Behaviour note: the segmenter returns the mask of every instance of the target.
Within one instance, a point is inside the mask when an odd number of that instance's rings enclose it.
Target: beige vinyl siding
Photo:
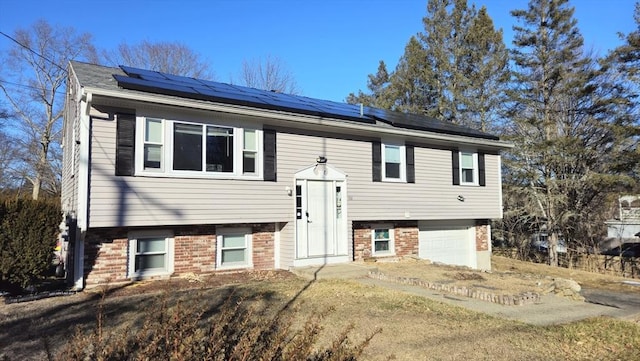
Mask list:
[[[500,217],[499,155],[485,155],[486,179],[487,186],[452,186],[452,168],[451,151],[415,146],[415,163],[416,183],[372,182],[371,142],[336,139],[326,139],[318,137],[278,133],[278,167],[280,174],[291,174],[301,167],[300,160],[305,159],[304,164],[309,164],[319,155],[326,155],[329,164],[347,173],[348,203],[349,221],[370,220],[398,220],[409,219],[418,220],[441,219],[479,219]],[[464,196],[464,203],[457,199],[458,195]]]
[[[408,220],[496,218],[500,216],[498,156],[485,155],[487,187],[453,186],[451,172],[451,151],[415,147],[416,183],[372,183],[371,142],[277,132],[277,147],[278,182],[150,177],[114,177],[115,151],[115,121],[94,119],[92,123],[92,157],[89,210],[91,227],[174,225],[185,224],[217,224],[271,222],[294,222],[294,198],[286,194],[287,185],[295,190],[294,174],[300,170],[314,164],[317,157],[323,154],[328,160],[328,164],[347,174],[347,203],[348,221],[369,220]],[[287,264],[288,234],[284,232],[282,240],[282,265]],[[457,200],[458,194],[465,198],[464,203]],[[294,228],[289,223],[284,229]]]
[[[293,266],[293,264],[295,257],[295,222],[293,221],[288,222],[282,227],[280,235],[281,239],[280,244],[280,265],[282,269],[288,269]]]
[[[286,194],[285,186],[292,183],[237,180],[170,178],[141,176],[131,177],[115,177],[115,120],[92,119],[92,157],[89,210],[91,227],[138,226],[196,224],[221,224],[275,222],[287,222],[293,215],[293,199]]]
[[[74,100],[79,91],[79,87],[74,77],[70,76],[67,81],[69,89],[66,94],[64,117],[63,152],[62,182],[61,187],[61,203],[63,212],[75,212],[78,208],[78,180],[79,148],[76,143],[76,138],[78,137],[80,129],[80,102]]]

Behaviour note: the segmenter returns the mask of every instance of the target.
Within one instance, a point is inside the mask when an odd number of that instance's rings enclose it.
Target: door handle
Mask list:
[[[309,218],[309,212],[307,211],[305,212],[307,219],[307,223],[312,223],[312,222]]]

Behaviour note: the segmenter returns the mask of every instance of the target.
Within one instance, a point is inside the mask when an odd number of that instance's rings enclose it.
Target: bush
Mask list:
[[[30,285],[43,278],[51,268],[52,259],[57,237],[59,231],[58,226],[61,220],[61,209],[60,205],[51,201],[36,201],[29,199],[0,199],[0,284],[23,287]]]
[[[301,330],[293,330],[295,312],[285,308],[273,316],[267,315],[266,309],[260,309],[255,306],[246,306],[243,301],[230,297],[215,314],[208,316],[203,304],[189,299],[181,299],[171,306],[167,295],[159,297],[144,317],[139,327],[106,332],[105,326],[104,296],[98,307],[96,326],[87,333],[77,330],[74,336],[55,356],[56,360],[191,360],[218,360],[222,361],[245,360],[290,360],[339,361],[356,360],[380,328],[360,343],[352,344],[348,337],[352,327],[347,328],[335,337],[332,343],[324,348],[317,348],[318,337],[322,329],[322,322],[327,313],[317,313],[308,318]]]

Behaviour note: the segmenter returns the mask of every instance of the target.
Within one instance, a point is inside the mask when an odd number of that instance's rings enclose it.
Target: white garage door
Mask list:
[[[475,246],[475,229],[472,222],[466,221],[425,221],[419,223],[419,257],[425,259],[446,264],[468,266],[468,267],[477,268],[477,264]]]

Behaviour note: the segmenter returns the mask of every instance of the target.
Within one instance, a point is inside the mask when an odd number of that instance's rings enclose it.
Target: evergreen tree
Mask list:
[[[486,8],[482,7],[471,24],[468,35],[465,39],[466,54],[467,58],[463,63],[462,74],[468,74],[470,81],[457,101],[461,108],[466,125],[484,131],[497,131],[497,122],[500,118],[501,108],[505,101],[505,94],[508,84],[509,77],[508,64],[509,57],[504,43],[501,29],[496,32],[492,20],[488,14]]]
[[[429,112],[433,107],[437,99],[437,95],[432,87],[425,80],[432,76],[432,69],[423,65],[427,55],[424,49],[416,37],[411,37],[405,48],[405,52],[400,59],[395,71],[390,78],[390,83],[383,94],[384,105],[389,105],[390,109],[409,113],[431,115]]]
[[[613,50],[607,59],[608,65],[612,65],[617,70],[619,74],[626,75],[636,86],[640,85],[640,3],[636,2],[634,13],[634,18],[637,28],[629,34],[620,36],[625,40],[624,44]]]
[[[626,35],[620,35],[624,42],[623,44],[612,51],[602,62],[603,66],[616,84],[616,89],[626,94],[626,99],[634,104],[634,108],[629,112],[629,116],[635,119],[635,130],[636,134],[640,133],[640,116],[638,106],[640,87],[640,3],[636,2],[633,16],[636,24],[635,30]],[[624,154],[623,162],[635,162],[636,166],[632,171],[631,176],[636,180],[636,187],[635,192],[640,191],[640,147],[636,146],[634,149]],[[635,144],[638,144],[638,139],[634,138]]]
[[[423,19],[424,31],[411,38],[405,47],[405,51],[393,73],[384,78],[383,87],[379,87],[371,79],[380,79],[380,68],[375,76],[369,74],[371,94],[350,95],[347,100],[354,103],[359,102],[379,107],[429,116],[479,129],[489,130],[488,124],[496,120],[498,106],[502,103],[499,99],[504,90],[508,72],[507,67],[508,54],[503,43],[501,30],[496,31],[484,7],[477,11],[474,6],[469,7],[466,0],[428,0],[427,5],[427,14]]]
[[[601,70],[593,57],[584,54],[582,37],[573,18],[574,8],[568,5],[568,0],[530,0],[527,10],[513,10],[512,15],[522,24],[514,27],[514,48],[511,53],[516,70],[513,74],[513,88],[509,91],[511,127],[516,145],[513,153],[505,162],[509,167],[508,178],[517,185],[514,189],[528,199],[530,214],[544,221],[539,228],[548,234],[549,265],[558,266],[557,250],[558,240],[561,235],[568,241],[587,240],[596,241],[597,230],[594,226],[601,227],[603,220],[597,218],[610,193],[630,180],[619,175],[619,170],[630,165],[620,163],[619,155],[629,150],[632,129],[628,115],[628,103],[608,75]]]
[[[386,67],[386,65],[382,59],[379,63],[377,74],[369,74],[368,77],[367,87],[372,94],[365,94],[360,90],[357,95],[353,93],[349,94],[346,100],[348,104],[361,104],[368,106],[386,109],[390,109],[390,104],[385,104],[385,98],[386,100],[385,91],[389,83],[389,74]]]

